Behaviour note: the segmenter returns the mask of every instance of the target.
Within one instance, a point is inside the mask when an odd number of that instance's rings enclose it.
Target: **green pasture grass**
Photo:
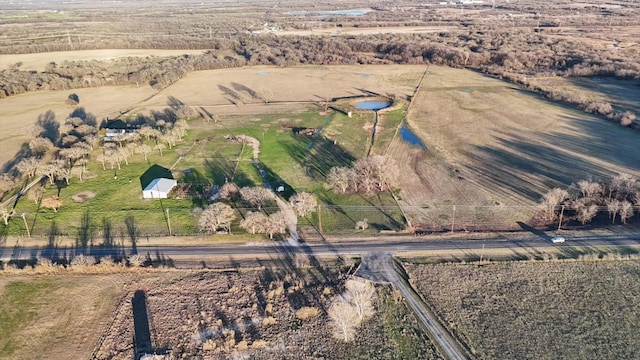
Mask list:
[[[46,294],[51,288],[55,286],[55,282],[51,279],[40,279],[32,281],[14,281],[7,284],[0,295],[0,358],[11,358],[15,351],[21,347],[23,342],[15,338],[17,332],[28,323],[34,320],[37,316],[37,307],[41,306],[45,303],[47,298]]]
[[[4,230],[12,234],[26,234],[24,222],[19,216],[24,213],[32,235],[45,235],[51,232],[54,223],[60,233],[72,236],[80,231],[83,216],[89,214],[90,226],[97,238],[103,233],[106,225],[116,234],[126,233],[125,219],[132,217],[141,232],[152,235],[168,234],[170,225],[173,234],[187,234],[196,232],[197,215],[191,210],[206,206],[206,200],[178,199],[142,199],[141,175],[154,164],[167,168],[174,166],[173,175],[179,182],[190,184],[201,189],[233,180],[238,186],[260,186],[264,183],[258,167],[264,170],[266,180],[272,187],[285,186],[285,193],[279,194],[287,198],[296,192],[306,191],[318,194],[321,203],[345,205],[343,210],[326,210],[327,228],[339,233],[343,227],[355,231],[355,222],[367,218],[373,226],[368,230],[401,228],[404,222],[398,209],[386,209],[396,205],[390,195],[384,194],[376,197],[358,195],[338,196],[325,189],[326,175],[332,166],[346,166],[364,154],[371,131],[363,127],[373,112],[357,113],[352,119],[340,113],[319,114],[316,108],[293,114],[269,114],[252,118],[234,117],[223,119],[219,123],[204,124],[192,119],[193,127],[174,149],[164,149],[162,157],[156,149],[149,154],[146,162],[142,154],[135,154],[128,159],[129,164],[122,163],[120,169],[103,168],[102,164],[95,160],[101,150],[95,149],[87,166],[87,173],[97,175],[82,182],[73,177],[68,184],[47,184],[43,197],[59,195],[63,203],[58,212],[43,208],[26,198],[20,200],[16,208],[16,215]],[[390,141],[395,131],[392,127],[401,124],[403,108],[385,113],[385,127],[379,134],[376,141],[383,143]],[[259,161],[255,163],[253,157],[253,146],[230,140],[224,138],[241,134],[256,138],[260,143]],[[296,136],[291,129],[322,128],[319,136]],[[75,202],[71,197],[85,191],[94,193],[95,197],[81,203]],[[153,141],[147,141],[147,145],[154,146]],[[364,210],[368,205],[372,210]]]

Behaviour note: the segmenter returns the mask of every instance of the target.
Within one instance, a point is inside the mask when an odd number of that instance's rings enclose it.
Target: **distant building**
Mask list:
[[[139,131],[141,125],[136,125],[124,122],[123,120],[118,119],[114,120],[110,120],[106,119],[101,125],[100,128],[106,130],[105,134],[103,138],[106,141],[113,141],[116,136],[128,133],[133,133]]]

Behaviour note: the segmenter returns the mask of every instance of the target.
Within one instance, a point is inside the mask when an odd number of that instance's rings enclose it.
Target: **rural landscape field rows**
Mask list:
[[[461,359],[633,359],[639,351],[633,333],[638,326],[640,154],[637,150],[640,106],[640,7],[630,1],[557,1],[361,2],[161,0],[153,1],[20,2],[0,0],[0,355],[0,359]]]

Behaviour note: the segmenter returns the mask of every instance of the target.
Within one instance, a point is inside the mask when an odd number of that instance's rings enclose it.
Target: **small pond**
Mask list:
[[[392,103],[388,101],[361,101],[356,104],[356,108],[366,110],[373,110],[375,111],[383,109],[389,107]]]
[[[422,149],[426,149],[426,148],[422,142],[410,129],[405,126],[402,126],[399,132],[402,139],[404,141],[412,145],[418,146],[422,148]]]

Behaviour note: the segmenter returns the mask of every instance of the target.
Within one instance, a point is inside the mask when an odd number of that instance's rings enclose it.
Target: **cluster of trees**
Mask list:
[[[554,188],[543,196],[540,201],[541,218],[548,223],[559,221],[568,221],[575,220],[584,225],[592,221],[601,212],[607,212],[612,224],[618,220],[625,225],[640,204],[640,180],[628,174],[620,174],[607,181],[582,180],[572,185],[567,189]]]
[[[237,213],[232,206],[222,201],[226,201],[236,207],[250,208],[254,209],[243,214],[242,219],[239,223],[239,227],[252,234],[268,234],[271,240],[277,234],[284,234],[287,229],[287,222],[282,211],[268,213],[264,210],[265,205],[271,205],[276,195],[269,189],[258,186],[239,188],[236,184],[229,182],[221,187],[219,191],[220,201],[207,206],[198,219],[198,229],[203,232],[214,234],[221,231],[227,233],[231,233],[231,225],[237,218]],[[310,213],[316,211],[317,201],[313,195],[309,193],[302,192],[293,195],[290,199],[291,207],[298,216],[306,216]]]
[[[364,280],[347,280],[345,284],[345,292],[335,297],[328,311],[332,326],[334,327],[334,336],[346,342],[353,340],[357,328],[365,320],[374,314],[374,308],[373,303],[375,292],[375,288],[371,282]]]
[[[357,160],[353,163],[351,167],[332,167],[328,173],[327,180],[330,188],[335,192],[339,194],[384,192],[389,189],[389,182],[392,172],[390,168],[389,159],[380,155],[376,155]]]

